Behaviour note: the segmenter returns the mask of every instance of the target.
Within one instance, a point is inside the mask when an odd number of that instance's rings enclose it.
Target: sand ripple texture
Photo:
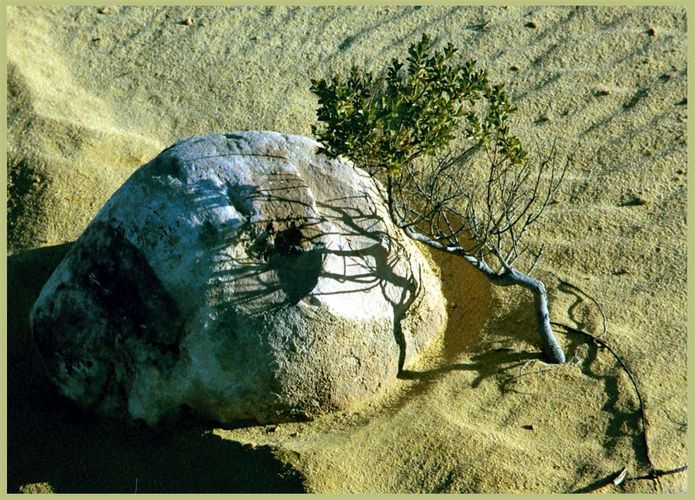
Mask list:
[[[520,111],[513,126],[532,154],[543,155],[557,138],[558,160],[571,162],[565,186],[530,241],[547,249],[537,275],[549,285],[552,318],[600,334],[602,320],[591,300],[557,280],[571,281],[599,300],[608,316],[606,339],[631,366],[645,398],[651,459],[659,470],[686,464],[686,195],[686,11],[684,7],[244,7],[9,7],[8,12],[8,138],[9,490],[72,492],[302,491],[331,492],[657,492],[686,490],[687,473],[615,486],[609,480],[625,466],[633,477],[647,470],[635,393],[608,352],[561,333],[560,341],[574,363],[547,367],[538,360],[530,298],[522,290],[497,290],[454,260],[436,254],[450,305],[450,325],[439,349],[383,397],[354,412],[275,428],[183,429],[173,435],[85,420],[51,394],[29,339],[27,313],[45,280],[103,203],[135,169],[174,141],[195,135],[252,129],[310,136],[317,101],[309,90],[309,78],[325,78],[354,64],[376,71],[427,31],[440,43],[451,41],[506,86]]]

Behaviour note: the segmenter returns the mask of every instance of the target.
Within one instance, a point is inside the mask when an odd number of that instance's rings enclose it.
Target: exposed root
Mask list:
[[[666,470],[659,470],[657,469],[647,474],[642,476],[630,477],[626,478],[626,481],[651,480],[657,479],[661,477],[678,473],[686,471],[688,467],[687,465],[683,465],[674,469]]]
[[[661,477],[682,472],[688,469],[686,464],[673,469],[666,470],[656,469],[652,461],[651,457],[647,432],[649,424],[645,409],[644,401],[636,379],[626,363],[608,343],[600,338],[607,333],[607,322],[603,309],[596,300],[580,288],[573,284],[559,278],[560,283],[576,290],[580,292],[590,299],[596,305],[600,312],[603,319],[603,332],[599,335],[595,335],[583,330],[563,323],[550,321],[552,326],[563,328],[566,332],[582,336],[590,342],[599,347],[607,350],[618,362],[629,378],[639,401],[640,418],[641,424],[642,438],[645,449],[646,460],[649,467],[648,473],[642,476],[626,477],[623,481],[652,480],[657,480]]]

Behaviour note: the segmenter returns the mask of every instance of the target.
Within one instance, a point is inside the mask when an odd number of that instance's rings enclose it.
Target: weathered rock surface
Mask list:
[[[317,155],[318,144],[310,139],[271,132],[244,132],[194,138],[179,142],[136,171],[98,213],[44,287],[31,313],[32,332],[52,378],[63,395],[107,415],[126,415],[152,423],[186,405],[196,414],[222,422],[251,417],[263,422],[302,418],[344,408],[373,394],[395,379],[400,361],[406,368],[426,345],[445,328],[446,315],[439,282],[422,253],[391,224],[371,178],[346,162]]]

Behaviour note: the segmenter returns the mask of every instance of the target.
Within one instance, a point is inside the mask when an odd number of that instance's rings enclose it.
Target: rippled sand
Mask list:
[[[508,89],[519,109],[516,130],[532,152],[541,153],[557,138],[559,159],[571,158],[564,189],[530,240],[547,248],[537,274],[549,286],[552,318],[598,334],[603,330],[599,310],[589,298],[558,281],[570,281],[594,297],[606,312],[608,331],[603,337],[632,369],[646,403],[649,453],[656,469],[671,469],[687,463],[686,350],[686,13],[684,8],[463,7],[227,8],[10,7],[8,11],[8,132],[9,490],[72,492],[310,491],[317,492],[661,492],[686,490],[688,473],[614,486],[610,480],[625,467],[633,478],[648,472],[635,391],[610,354],[571,335],[558,334],[571,362],[562,366],[544,365],[538,357],[530,299],[521,289],[497,290],[460,261],[436,254],[451,312],[446,335],[419,367],[377,399],[355,410],[304,423],[222,429],[181,426],[173,433],[122,427],[82,417],[55,397],[45,382],[28,334],[27,313],[45,280],[105,200],[138,167],[174,141],[194,135],[251,129],[310,135],[317,101],[308,88],[310,78],[327,77],[354,64],[376,71],[428,31],[438,42],[452,41]]]

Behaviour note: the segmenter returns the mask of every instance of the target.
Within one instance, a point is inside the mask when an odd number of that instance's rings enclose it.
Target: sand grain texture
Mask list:
[[[356,7],[332,8],[116,7],[101,13],[97,7],[12,7],[8,9],[9,379],[9,491],[109,492],[179,492],[301,491],[330,492],[669,492],[687,489],[687,473],[615,486],[609,481],[625,466],[630,476],[647,473],[645,450],[640,437],[637,400],[629,381],[606,351],[562,333],[558,337],[572,363],[552,367],[539,361],[530,298],[522,290],[495,290],[463,263],[436,254],[450,306],[449,328],[439,346],[390,391],[358,409],[309,422],[267,427],[216,428],[185,425],[172,434],[86,419],[50,392],[29,338],[27,314],[43,283],[104,201],[136,169],[174,141],[195,135],[241,130],[271,130],[310,136],[317,101],[308,89],[309,79],[329,76],[356,63],[375,71],[427,31],[438,41],[452,41],[507,87],[519,110],[514,127],[532,153],[543,153],[557,137],[559,158],[572,158],[565,186],[530,241],[547,247],[537,275],[549,286],[552,318],[600,334],[602,319],[589,299],[558,282],[558,277],[578,285],[600,301],[608,318],[607,340],[631,367],[645,398],[651,459],[658,469],[670,469],[687,463],[686,348],[686,12],[684,8],[530,7]]]

